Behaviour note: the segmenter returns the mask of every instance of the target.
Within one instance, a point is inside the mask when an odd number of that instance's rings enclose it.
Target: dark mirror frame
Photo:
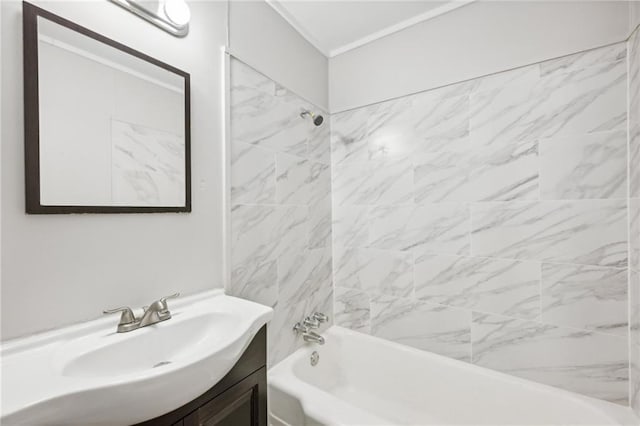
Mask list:
[[[23,2],[23,50],[24,72],[25,169],[26,187],[26,213],[33,214],[99,213],[144,213],[167,212],[190,212],[191,208],[190,119],[190,75],[183,71],[97,33],[27,2]],[[38,16],[46,19],[162,68],[184,78],[185,87],[185,205],[177,207],[147,206],[89,206],[41,205],[40,200],[39,118],[38,55]]]

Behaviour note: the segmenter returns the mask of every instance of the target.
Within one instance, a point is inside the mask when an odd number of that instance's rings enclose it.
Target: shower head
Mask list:
[[[318,114],[319,115],[316,115],[310,111],[306,110],[303,110],[300,115],[303,119],[307,116],[308,116],[312,119],[315,126],[320,126],[323,122],[323,116]]]

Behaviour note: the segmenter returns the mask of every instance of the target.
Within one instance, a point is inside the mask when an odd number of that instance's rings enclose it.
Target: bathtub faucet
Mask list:
[[[306,342],[317,343],[323,345],[325,341],[324,338],[315,332],[308,329],[308,327],[299,322],[294,325],[294,329],[297,333],[302,334],[303,340]]]

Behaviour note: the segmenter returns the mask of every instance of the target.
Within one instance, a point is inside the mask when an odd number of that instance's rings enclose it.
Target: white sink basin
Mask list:
[[[75,339],[61,346],[57,354],[56,364],[60,366],[61,375],[73,377],[110,377],[120,375],[134,374],[173,363],[193,354],[217,351],[217,344],[223,344],[228,332],[234,328],[233,315],[225,313],[204,313],[206,314],[186,315],[174,314],[172,320],[153,326],[147,327],[118,335],[105,339],[103,335],[90,335],[83,338]]]
[[[220,380],[234,365],[259,329],[270,320],[273,312],[270,308],[213,291],[177,300],[169,304],[173,317],[169,320],[127,333],[116,333],[117,316],[8,342],[2,345],[1,359],[2,381],[2,425],[23,424],[107,425],[112,426],[133,424],[164,414],[196,398]]]

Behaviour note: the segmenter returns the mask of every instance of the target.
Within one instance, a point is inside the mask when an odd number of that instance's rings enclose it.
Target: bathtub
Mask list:
[[[269,421],[272,426],[334,425],[639,425],[629,408],[540,384],[338,327],[334,326],[324,333],[326,345],[306,345],[269,370]],[[313,351],[318,351],[319,360],[316,366],[311,365],[310,358]]]

